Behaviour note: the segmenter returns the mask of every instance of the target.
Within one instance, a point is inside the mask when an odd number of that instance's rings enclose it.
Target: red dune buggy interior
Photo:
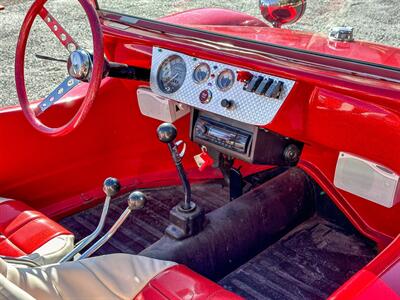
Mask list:
[[[78,0],[88,17],[94,45],[93,53],[81,48],[78,43],[45,7],[47,0],[37,0],[30,8],[22,25],[15,58],[15,77],[20,106],[0,109],[0,133],[7,146],[0,147],[1,173],[0,183],[0,299],[378,299],[400,299],[400,224],[398,220],[400,203],[400,122],[398,49],[355,41],[347,46],[344,60],[331,54],[337,51],[319,46],[327,39],[293,31],[273,28],[255,17],[226,9],[193,9],[151,21],[100,9],[95,1]],[[29,33],[36,17],[40,17],[69,53],[66,79],[44,99],[29,104],[24,79],[25,55]],[[276,27],[295,22],[304,14],[305,0],[298,6],[262,7],[263,16]],[[362,63],[353,59],[360,49],[373,62]],[[314,48],[324,49],[325,56],[312,53]],[[282,43],[282,47],[266,43],[273,39]],[[300,50],[289,49],[295,43]]]

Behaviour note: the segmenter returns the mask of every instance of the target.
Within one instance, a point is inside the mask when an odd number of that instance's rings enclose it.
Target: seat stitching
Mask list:
[[[19,246],[14,243],[13,242],[13,241],[6,236],[5,235],[1,235],[5,237],[6,238],[2,241],[6,241],[7,240],[11,245],[16,246],[14,247],[23,253],[22,257],[23,256],[28,254],[19,247]]]
[[[8,236],[11,236],[21,229],[23,227],[36,220],[40,218],[42,218],[42,216],[38,215],[40,216],[36,216],[33,218],[28,220],[24,223],[23,223],[12,231],[12,232],[9,233]],[[7,229],[8,226],[7,225],[5,229]]]
[[[105,283],[95,274],[96,273],[92,271],[89,266],[88,266],[83,263],[84,262],[78,261],[81,265],[91,273],[97,280],[113,294],[120,299],[124,299],[122,298],[115,292]]]

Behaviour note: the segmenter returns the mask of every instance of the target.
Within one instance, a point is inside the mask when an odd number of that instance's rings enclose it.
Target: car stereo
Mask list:
[[[248,162],[259,164],[281,165],[284,166],[297,164],[303,144],[260,127],[244,123],[207,112],[194,109],[191,116],[191,139],[195,142],[208,148]]]
[[[199,117],[196,121],[194,128],[194,134],[195,138],[220,146],[235,152],[242,153],[247,153],[250,143],[252,137],[251,133],[228,125],[223,123],[217,122],[205,117]]]

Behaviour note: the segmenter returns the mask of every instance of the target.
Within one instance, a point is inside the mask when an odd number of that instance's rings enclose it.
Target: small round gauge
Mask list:
[[[186,77],[186,65],[184,61],[180,56],[176,55],[172,55],[165,59],[161,64],[158,70],[157,77],[157,82],[159,87],[162,92],[169,94],[173,93],[179,90],[183,84]]]
[[[195,82],[196,83],[202,83],[208,80],[210,76],[211,72],[210,67],[207,63],[200,63],[195,69],[193,73],[193,79]]]
[[[226,69],[222,71],[221,72],[218,76],[216,82],[216,84],[219,90],[223,91],[227,91],[233,86],[235,79],[235,75],[233,71],[229,69]]]

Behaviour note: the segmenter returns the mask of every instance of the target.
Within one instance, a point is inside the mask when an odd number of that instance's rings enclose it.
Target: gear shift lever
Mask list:
[[[157,132],[158,137],[160,141],[167,144],[171,153],[172,157],[174,161],[180,178],[182,182],[185,195],[185,201],[181,204],[180,209],[184,211],[191,211],[196,208],[196,204],[191,201],[191,189],[190,184],[187,178],[182,162],[182,158],[184,153],[179,153],[177,147],[180,145],[181,141],[174,143],[177,135],[177,129],[173,124],[169,123],[163,123],[158,127]]]
[[[146,201],[146,197],[142,192],[138,191],[134,191],[129,195],[128,200],[128,206],[107,233],[94,244],[85,252],[80,256],[78,260],[86,258],[90,256],[106,243],[115,233],[125,221],[132,211],[138,210],[144,208]]]
[[[196,234],[202,230],[204,221],[204,211],[193,202],[191,198],[191,187],[182,163],[182,158],[185,151],[185,147],[181,153],[179,153],[177,148],[183,141],[174,142],[177,136],[177,129],[172,123],[162,123],[157,129],[157,134],[160,141],[167,144],[178,172],[180,178],[182,182],[185,195],[185,200],[171,209],[170,214],[170,220],[172,224],[167,227],[166,234],[175,239],[180,240]]]
[[[94,240],[100,233],[104,226],[105,221],[108,211],[111,198],[119,192],[121,187],[117,178],[109,177],[104,181],[103,186],[103,190],[106,195],[106,197],[103,208],[99,223],[95,230],[92,233],[81,240],[75,245],[75,248],[62,258],[59,262],[60,263],[73,259],[73,257]]]

